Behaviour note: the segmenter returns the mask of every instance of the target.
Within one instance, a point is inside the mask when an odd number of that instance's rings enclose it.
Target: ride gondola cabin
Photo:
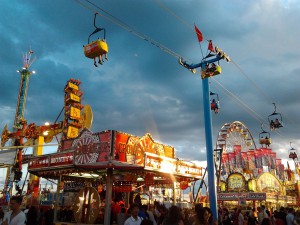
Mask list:
[[[215,113],[216,115],[219,111],[220,107],[218,94],[216,93],[210,92],[210,103],[211,107],[210,105],[212,111],[216,112]]]
[[[98,40],[92,42],[84,46],[84,52],[85,56],[92,59],[99,56],[100,55],[104,55],[108,53],[108,47],[107,43],[103,40],[98,39]]]
[[[216,65],[215,63],[210,63],[212,64],[207,64],[206,69],[202,70],[202,71],[201,75],[202,79],[211,77],[217,75],[221,74],[222,73],[222,69],[221,69],[220,65]]]
[[[94,17],[94,24],[95,30],[89,35],[88,40],[88,44],[84,46],[84,53],[87,58],[95,59],[94,60],[94,64],[97,68],[96,59],[98,56],[98,63],[102,65],[104,61],[103,59],[103,55],[107,61],[108,59],[107,55],[108,51],[108,46],[106,40],[106,32],[105,28],[98,28],[96,25],[96,20],[97,12]],[[103,39],[98,38],[97,40],[93,41],[90,44],[90,37],[95,34],[103,30],[104,34]]]
[[[276,106],[274,102],[273,104],[275,108],[274,112],[270,115],[268,117],[270,128],[271,131],[278,129],[282,127],[283,127],[282,117],[281,113],[277,113],[276,110]]]
[[[263,130],[259,135],[259,142],[262,146],[263,148],[265,144],[266,148],[267,146],[268,148],[271,143],[270,133]]]

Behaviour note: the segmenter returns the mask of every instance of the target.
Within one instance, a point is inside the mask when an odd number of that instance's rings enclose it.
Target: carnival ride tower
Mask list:
[[[30,52],[23,54],[23,66],[22,70],[21,70],[16,71],[19,72],[21,76],[20,86],[18,95],[18,99],[14,121],[13,129],[15,131],[22,128],[22,122],[24,119],[24,114],[26,103],[29,79],[32,74],[35,74],[35,71],[30,71],[29,69],[32,64],[35,60],[37,58],[31,59],[33,52],[34,51],[30,50],[28,51]]]
[[[35,71],[30,71],[29,69],[32,64],[36,58],[30,58],[34,52],[30,49],[27,53],[23,54],[23,66],[22,70],[16,71],[21,74],[21,78],[17,104],[16,110],[13,127],[13,132],[23,131],[26,127],[26,119],[25,121],[24,116],[28,87],[29,79],[32,74],[35,74]],[[23,138],[18,139],[14,138],[12,141],[11,145],[17,147],[17,153],[15,158],[15,162],[14,166],[7,169],[7,173],[5,185],[4,190],[10,192],[12,187],[11,182],[14,181],[17,183],[21,180],[22,174],[22,152],[23,148],[21,147],[23,144]],[[16,188],[19,193],[20,189],[18,184]]]

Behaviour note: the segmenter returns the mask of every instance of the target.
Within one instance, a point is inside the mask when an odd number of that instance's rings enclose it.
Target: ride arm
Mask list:
[[[179,58],[179,64],[184,66],[185,67],[189,69],[193,69],[201,67],[202,69],[203,65],[204,65],[208,64],[213,63],[222,59],[221,57],[217,55],[215,58],[209,60],[205,60],[199,63],[195,64],[191,63],[193,64],[190,64],[185,61],[181,58]]]
[[[104,30],[104,41],[106,38],[106,32],[105,28],[96,28],[95,31],[90,34],[88,38],[88,43],[90,43],[90,37],[96,33],[101,31]]]
[[[90,43],[90,37],[94,34],[103,30],[104,30],[104,41],[106,38],[106,32],[105,28],[98,28],[96,25],[96,18],[98,13],[95,13],[94,18],[94,27],[97,29],[93,30],[95,31],[91,33],[88,38],[88,43]]]

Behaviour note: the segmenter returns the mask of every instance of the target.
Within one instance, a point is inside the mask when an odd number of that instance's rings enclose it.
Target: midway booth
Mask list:
[[[39,183],[38,177],[58,180],[58,185],[55,203],[55,216],[66,204],[73,211],[74,217],[77,224],[92,224],[96,222],[99,214],[104,213],[104,224],[110,224],[110,218],[112,203],[112,195],[118,193],[125,193],[126,198],[124,199],[126,206],[133,201],[128,197],[141,188],[149,191],[149,187],[162,187],[186,189],[189,185],[189,183],[202,178],[202,168],[191,162],[180,160],[175,157],[175,152],[173,147],[155,142],[150,134],[148,133],[141,137],[118,131],[110,130],[94,133],[85,128],[79,133],[78,137],[71,139],[63,140],[57,153],[33,157],[29,159],[28,168],[29,172],[37,177],[28,186],[29,188],[28,195],[37,199],[39,195],[38,187]],[[175,190],[173,196],[173,204],[176,204]],[[101,205],[103,206],[103,211],[99,210]],[[56,224],[61,224],[57,220]]]

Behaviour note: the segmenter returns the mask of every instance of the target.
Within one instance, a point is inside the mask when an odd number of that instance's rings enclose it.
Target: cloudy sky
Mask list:
[[[218,132],[225,123],[241,121],[248,127],[258,147],[258,136],[261,131],[261,123],[265,123],[264,129],[268,131],[267,118],[274,110],[272,103],[276,102],[277,112],[282,114],[284,125],[278,132],[272,132],[271,137],[273,142],[271,146],[279,158],[287,158],[291,141],[294,148],[300,148],[299,131],[299,121],[300,47],[299,40],[300,2],[296,0],[258,0],[254,1],[224,0],[176,0],[172,1],[158,0],[111,0],[107,1],[93,0],[89,2],[82,0],[55,0],[49,1],[29,0],[25,1],[11,0],[0,0],[0,48],[0,72],[1,76],[0,89],[0,129],[8,124],[11,130],[16,108],[20,77],[16,70],[22,69],[22,55],[32,48],[37,59],[30,68],[38,73],[30,77],[25,115],[28,122],[40,125],[47,121],[54,122],[64,104],[64,87],[68,79],[75,78],[82,81],[81,88],[84,93],[83,104],[91,104],[94,115],[92,131],[96,132],[109,129],[117,130],[140,136],[150,132],[156,141],[175,147],[178,158],[189,160],[206,160],[206,155],[202,92],[202,82],[199,71],[194,75],[179,64],[175,54],[193,63],[199,63],[202,58],[201,50],[206,53],[208,39],[227,53],[232,59],[232,63],[220,62],[224,73],[209,80],[211,91],[218,93],[221,109],[218,115],[212,114],[213,134],[213,142],[216,142]],[[88,35],[94,30],[93,19],[95,10],[101,14],[97,19],[97,26],[106,28],[106,39],[109,46],[109,61],[98,67],[94,67],[93,60],[84,57],[82,45],[87,44]],[[174,54],[170,54],[135,35],[136,32],[148,37],[171,50]],[[193,28],[194,23],[199,27],[205,39],[200,46]],[[130,28],[133,33],[123,28]]]

